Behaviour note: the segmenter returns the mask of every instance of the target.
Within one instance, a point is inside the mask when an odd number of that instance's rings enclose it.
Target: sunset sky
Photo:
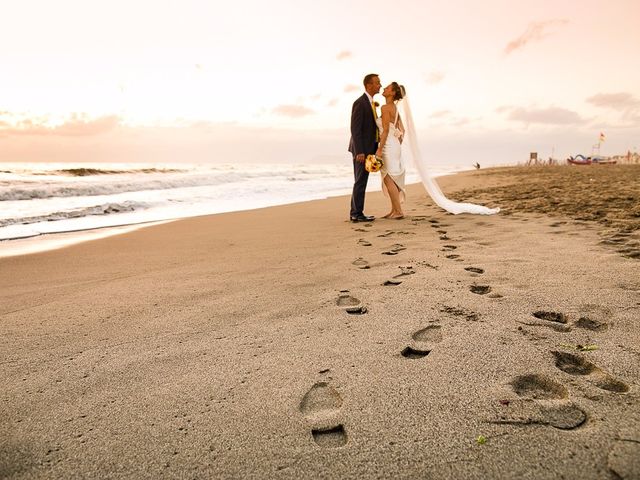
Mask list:
[[[59,0],[0,0],[0,161],[217,162],[232,163],[238,161],[341,162],[350,159],[346,151],[351,104],[362,91],[361,78],[368,72],[380,73],[383,86],[394,80],[407,86],[424,154],[436,164],[511,163],[526,160],[530,150],[564,159],[569,154],[588,153],[602,131],[606,136],[601,153],[616,154],[640,149],[640,0],[496,0],[404,1],[285,0],[263,1]]]

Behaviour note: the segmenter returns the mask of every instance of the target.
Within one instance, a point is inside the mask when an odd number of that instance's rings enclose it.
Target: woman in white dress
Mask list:
[[[391,211],[382,218],[399,219],[405,218],[401,205],[405,199],[405,168],[401,153],[401,145],[404,134],[404,127],[398,112],[397,103],[404,97],[404,88],[393,81],[383,90],[382,94],[385,98],[386,104],[381,106],[381,117],[376,120],[380,133],[381,131],[378,149],[376,155],[383,158],[383,165],[381,169],[382,187],[384,194],[391,200]]]

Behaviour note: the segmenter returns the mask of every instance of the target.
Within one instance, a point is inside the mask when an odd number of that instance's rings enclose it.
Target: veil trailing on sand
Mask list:
[[[405,129],[405,136],[408,141],[410,153],[413,159],[414,164],[418,171],[424,186],[430,196],[437,205],[447,211],[453,214],[467,213],[489,215],[498,213],[501,209],[497,208],[491,209],[484,206],[468,203],[460,203],[450,200],[444,195],[430,172],[425,158],[420,153],[414,124],[408,99],[403,87],[404,98],[399,103],[404,113],[403,118]]]

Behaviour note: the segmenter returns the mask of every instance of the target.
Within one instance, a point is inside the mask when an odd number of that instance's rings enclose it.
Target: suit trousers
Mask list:
[[[351,201],[350,217],[352,218],[363,214],[365,195],[369,173],[365,168],[364,162],[357,162],[353,156],[354,176],[354,183]]]

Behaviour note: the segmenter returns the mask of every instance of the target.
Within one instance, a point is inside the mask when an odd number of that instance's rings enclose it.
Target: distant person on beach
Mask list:
[[[380,92],[381,83],[378,75],[373,73],[365,76],[363,81],[365,93],[353,103],[350,123],[351,137],[348,150],[353,155],[354,183],[351,200],[350,217],[351,222],[364,222],[373,221],[376,217],[364,215],[364,208],[365,194],[369,173],[365,168],[365,159],[367,155],[375,154],[378,147],[380,135],[376,121],[378,115],[373,97]]]
[[[476,169],[480,169],[481,168],[479,163],[477,161],[474,166]]]

